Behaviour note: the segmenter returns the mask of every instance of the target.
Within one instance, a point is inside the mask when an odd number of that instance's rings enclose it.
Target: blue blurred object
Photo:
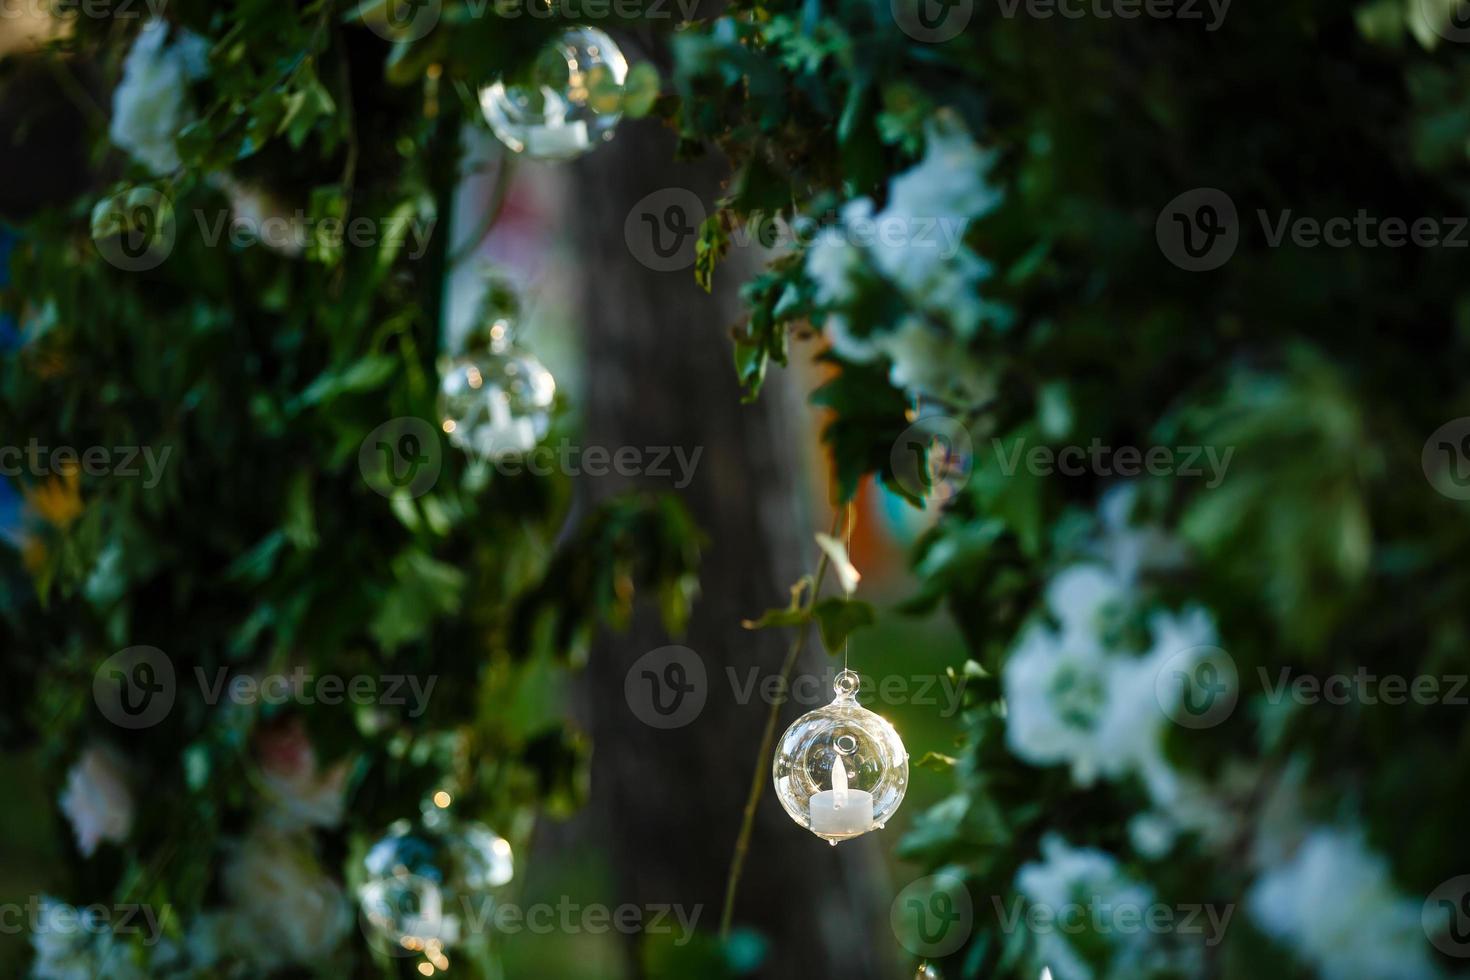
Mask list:
[[[21,527],[21,498],[8,478],[0,480],[0,539],[13,543],[17,542]],[[10,255],[16,240],[14,232],[0,224],[0,286],[8,284],[10,277],[9,265]],[[0,353],[14,349],[19,343],[19,332],[16,324],[11,316],[0,314]]]
[[[15,232],[0,224],[0,286],[8,285],[10,278],[10,256],[16,241]],[[0,313],[0,352],[11,350],[19,344],[19,331],[13,318],[7,314]]]

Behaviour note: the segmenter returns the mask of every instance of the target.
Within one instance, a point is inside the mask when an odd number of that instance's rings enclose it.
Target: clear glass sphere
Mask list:
[[[467,352],[446,362],[441,372],[439,407],[441,426],[452,444],[471,455],[492,460],[523,454],[531,450],[549,431],[555,395],[555,379],[534,355],[505,341],[503,331],[497,336],[494,343]]]
[[[562,160],[577,157],[610,138],[621,115],[620,90],[627,76],[628,62],[618,46],[606,33],[591,27],[572,27],[544,49],[534,63],[527,81],[498,81],[480,91],[481,108],[495,135],[511,149],[537,159]]]
[[[801,716],[784,733],[777,746],[772,767],[776,793],[786,811],[798,823],[833,843],[882,828],[903,800],[908,780],[908,754],[895,728],[882,717],[862,707],[855,698],[860,680],[855,672],[843,670],[834,681],[836,696],[831,704]]]
[[[513,878],[513,859],[509,843],[481,823],[452,821],[441,814],[414,822],[402,820],[391,825],[386,834],[372,845],[364,858],[362,883],[357,890],[363,923],[370,936],[386,941],[379,947],[393,954],[433,953],[452,946],[464,939],[467,925],[488,920],[488,911],[481,903],[490,901],[490,892]]]

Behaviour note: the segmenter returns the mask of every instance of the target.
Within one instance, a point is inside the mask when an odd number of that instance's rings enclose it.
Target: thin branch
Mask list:
[[[769,776],[769,760],[772,755],[777,723],[784,697],[772,699],[757,757],[727,880],[724,902],[720,923],[720,938],[727,939],[731,928],[736,896],[754,827],[754,819]],[[804,649],[811,627],[810,611],[817,599],[830,564],[830,557],[823,550],[805,606],[806,616],[793,640],[781,670],[779,690],[788,691],[790,677]],[[843,511],[839,510],[834,517],[831,534],[835,535],[841,527]]]

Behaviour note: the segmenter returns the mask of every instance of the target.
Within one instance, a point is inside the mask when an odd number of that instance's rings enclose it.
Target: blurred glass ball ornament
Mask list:
[[[882,717],[862,707],[855,698],[861,680],[855,672],[845,669],[834,679],[835,699],[827,706],[802,715],[785,732],[778,743],[772,766],[777,796],[792,819],[833,844],[883,827],[903,800],[909,778],[908,754],[895,728]]]
[[[446,361],[441,368],[439,411],[442,429],[453,445],[474,456],[491,461],[528,453],[549,430],[556,389],[554,377],[534,355],[510,343],[507,321],[496,321],[490,326],[485,344],[471,338],[465,353]]]
[[[937,966],[927,962],[924,962],[919,965],[915,975],[915,980],[944,980],[943,975]]]
[[[481,108],[495,135],[514,151],[537,159],[564,160],[577,157],[610,138],[621,115],[621,90],[628,72],[627,60],[616,43],[605,33],[589,26],[569,29],[539,53],[527,81],[497,81],[480,91]]]
[[[393,955],[423,954],[432,962],[466,937],[466,925],[487,922],[492,891],[512,880],[514,869],[510,844],[481,823],[456,821],[426,806],[425,817],[419,821],[399,820],[369,848],[363,863],[364,876],[357,892],[363,922],[370,939],[381,939],[377,947]]]

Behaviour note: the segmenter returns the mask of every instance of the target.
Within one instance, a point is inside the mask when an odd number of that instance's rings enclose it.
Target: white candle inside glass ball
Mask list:
[[[526,134],[526,150],[531,156],[554,158],[577,154],[588,147],[591,140],[586,122],[582,119],[558,125],[540,125],[528,127]]]
[[[848,836],[865,833],[873,828],[873,796],[867,791],[849,789],[845,766],[837,759],[832,768],[832,781],[833,789],[819,792],[810,799],[810,829],[819,835]]]

